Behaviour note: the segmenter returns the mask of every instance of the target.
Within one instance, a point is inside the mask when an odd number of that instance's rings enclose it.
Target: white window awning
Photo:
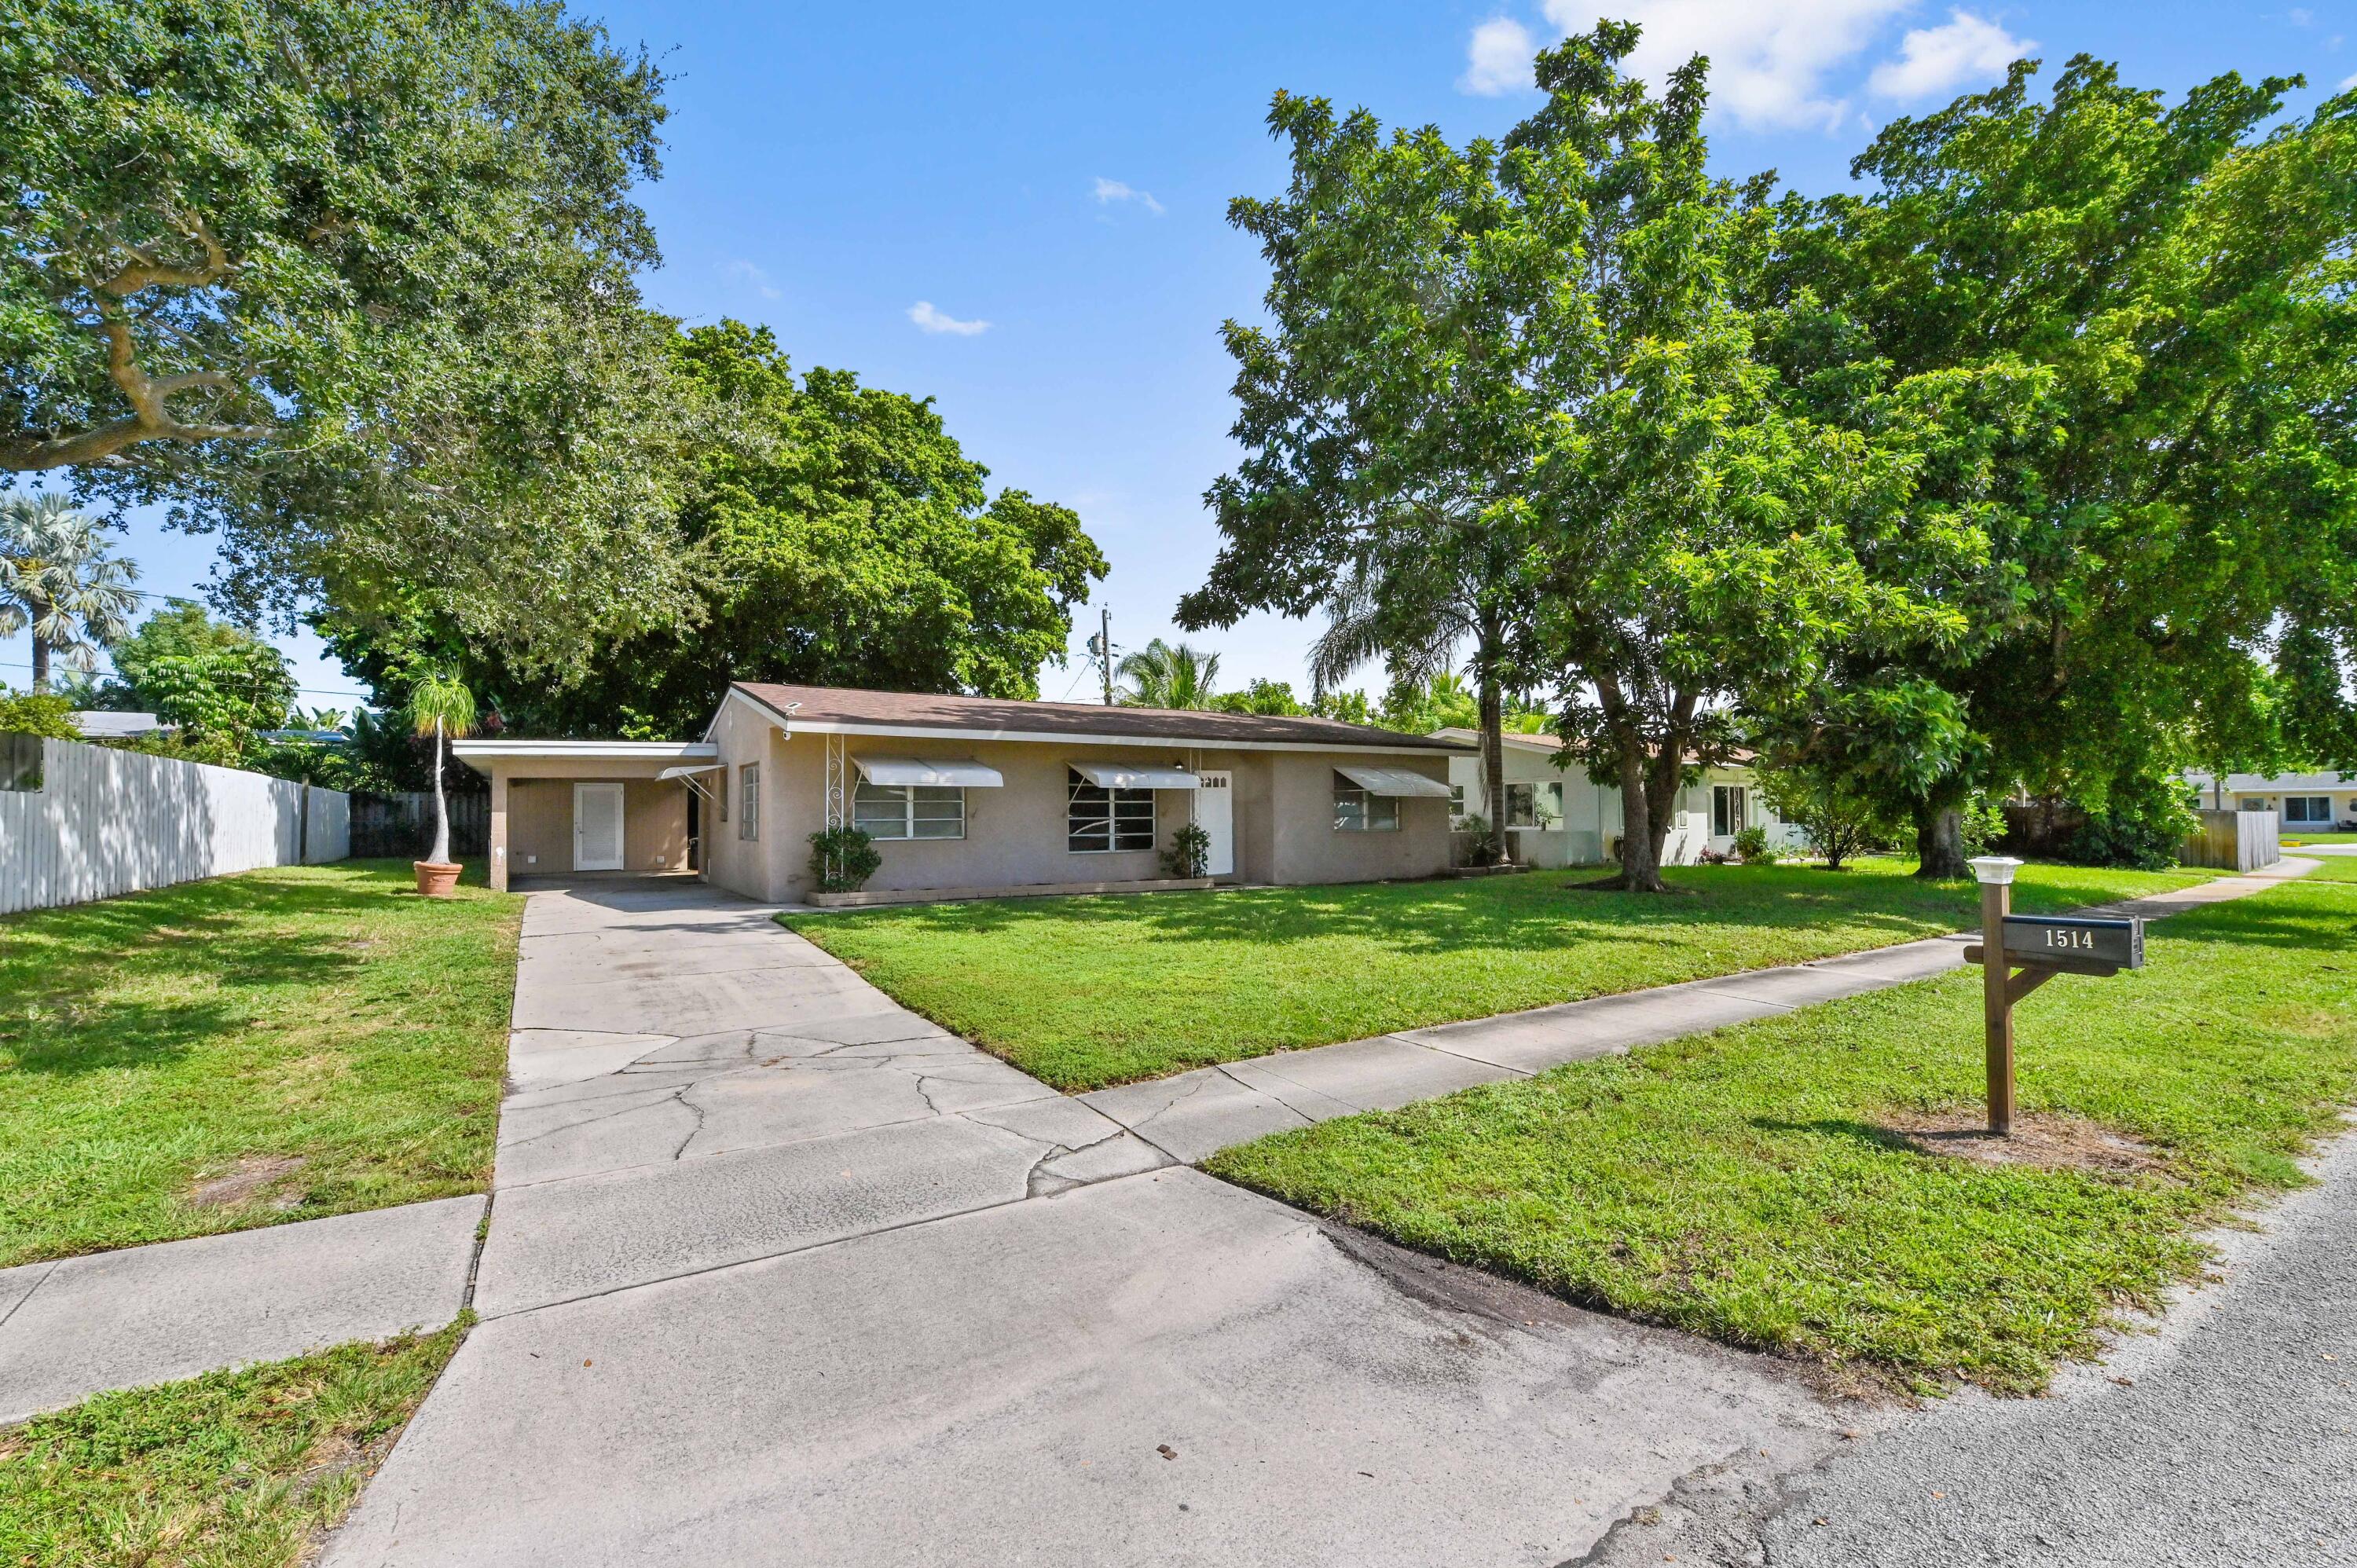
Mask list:
[[[1453,793],[1448,783],[1405,769],[1357,765],[1338,765],[1337,771],[1373,796],[1449,799]]]
[[[661,770],[656,777],[658,781],[666,781],[687,779],[693,776],[726,770],[725,765],[716,763],[670,767]]]
[[[1200,775],[1182,767],[1092,762],[1071,762],[1071,768],[1092,784],[1107,789],[1194,789],[1200,786]]]
[[[880,787],[919,786],[942,788],[1000,788],[1005,784],[1002,773],[975,760],[937,760],[894,757],[853,757],[854,766],[867,781]]]

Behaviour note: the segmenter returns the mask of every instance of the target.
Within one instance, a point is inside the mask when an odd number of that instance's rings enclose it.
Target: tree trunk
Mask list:
[[[1663,832],[1656,827],[1645,760],[1636,736],[1624,733],[1617,742],[1620,751],[1618,768],[1623,811],[1620,884],[1630,891],[1665,892],[1661,875]]]
[[[1955,879],[1969,875],[1962,832],[1964,794],[1961,789],[1943,789],[1915,805],[1915,820],[1919,865],[1915,876],[1929,879]]]
[[[47,694],[49,691],[50,650],[48,644],[36,634],[31,640],[31,693],[36,695]]]
[[[437,719],[435,733],[435,757],[433,779],[436,809],[436,830],[429,862],[436,865],[450,864],[449,830],[443,777],[443,724]]]
[[[1502,703],[1493,647],[1485,639],[1476,652],[1480,755],[1493,858],[1503,861],[1506,848],[1505,785],[1502,776]]]

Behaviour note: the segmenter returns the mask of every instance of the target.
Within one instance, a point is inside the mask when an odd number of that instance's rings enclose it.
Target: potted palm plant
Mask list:
[[[446,671],[434,671],[420,678],[413,685],[406,713],[416,735],[432,734],[435,739],[433,779],[436,811],[435,835],[428,858],[413,863],[420,896],[448,897],[463,868],[450,858],[448,815],[443,783],[445,737],[461,737],[472,732],[478,717],[474,698],[462,681]]]

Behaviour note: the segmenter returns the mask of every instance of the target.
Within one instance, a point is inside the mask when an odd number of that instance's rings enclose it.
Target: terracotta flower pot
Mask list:
[[[425,861],[413,862],[417,882],[417,892],[423,897],[446,897],[450,896],[462,871],[462,866],[456,864],[440,864]]]

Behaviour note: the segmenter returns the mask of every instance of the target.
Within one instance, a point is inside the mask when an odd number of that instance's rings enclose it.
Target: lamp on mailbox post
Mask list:
[[[2104,976],[2143,966],[2143,930],[2140,918],[2057,918],[2015,917],[2010,913],[2010,887],[2021,860],[2005,856],[1982,856],[1969,861],[1982,891],[1982,942],[1965,948],[1965,961],[1983,964],[1988,1125],[1993,1135],[2010,1135],[2015,1097],[2013,1004],[2055,975],[2066,972]]]

